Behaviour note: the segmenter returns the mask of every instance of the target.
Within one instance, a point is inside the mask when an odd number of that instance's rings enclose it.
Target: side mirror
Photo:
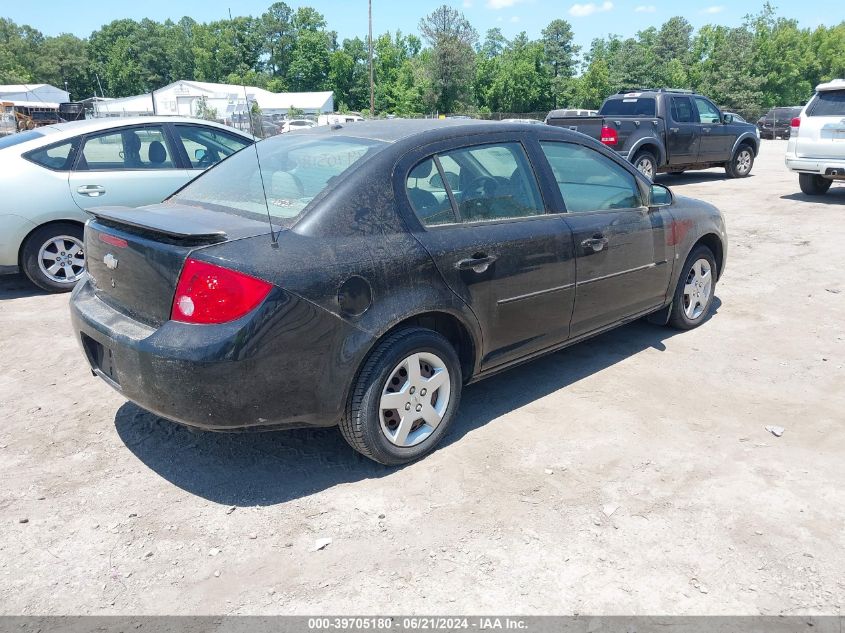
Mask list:
[[[671,190],[666,186],[659,184],[652,184],[650,191],[650,207],[661,207],[670,206],[674,200]]]
[[[722,121],[724,124],[728,124],[734,122],[734,118],[732,114],[727,113],[722,115]]]
[[[205,158],[206,154],[206,150],[200,148],[195,150],[194,155],[196,161],[201,161]]]

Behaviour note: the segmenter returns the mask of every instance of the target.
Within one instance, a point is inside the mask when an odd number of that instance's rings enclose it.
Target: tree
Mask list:
[[[440,112],[453,112],[471,103],[475,58],[473,48],[478,39],[477,33],[462,12],[443,5],[420,21],[419,28],[424,38],[433,49],[427,66],[433,104]]]
[[[555,108],[562,104],[564,96],[570,93],[571,79],[575,74],[577,65],[577,56],[581,48],[574,44],[574,35],[570,23],[561,19],[555,19],[542,32],[542,42],[544,57],[544,62],[551,68],[551,88]]]
[[[267,56],[266,66],[274,76],[284,76],[290,64],[294,39],[293,11],[285,2],[274,2],[260,18],[260,30],[263,40],[263,53]]]

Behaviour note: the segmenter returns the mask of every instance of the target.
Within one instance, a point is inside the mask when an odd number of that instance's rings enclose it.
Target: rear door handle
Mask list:
[[[670,127],[670,132],[673,133],[677,133],[681,130],[677,127],[672,127],[671,129]]]
[[[711,132],[711,128],[702,128],[702,131],[705,133],[709,133]]]
[[[602,235],[598,234],[590,238],[586,239],[581,242],[581,246],[586,250],[591,250],[594,252],[601,252],[608,244],[608,238]]]
[[[78,187],[77,192],[81,195],[92,197],[98,197],[106,193],[105,187],[98,185],[85,185]]]
[[[476,273],[480,274],[486,272],[490,265],[496,261],[497,257],[492,255],[478,254],[470,258],[461,260],[456,263],[456,268],[460,270],[471,270]]]

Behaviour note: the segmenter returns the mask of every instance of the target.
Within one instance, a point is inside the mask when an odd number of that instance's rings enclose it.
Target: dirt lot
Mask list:
[[[703,327],[685,334],[639,322],[467,389],[458,422],[443,448],[421,462],[401,469],[385,469],[356,456],[334,430],[225,436],[192,432],[137,409],[89,373],[70,331],[66,297],[39,294],[20,278],[0,279],[0,479],[0,612],[7,614],[433,613],[776,614],[841,614],[845,603],[845,255],[845,186],[816,201],[805,197],[782,164],[785,142],[766,142],[751,178],[731,181],[719,170],[659,179],[677,191],[716,203],[726,215],[731,239],[727,273],[718,287],[717,312]],[[786,428],[780,439],[763,429],[772,424]],[[321,537],[334,539],[323,551],[311,551]]]

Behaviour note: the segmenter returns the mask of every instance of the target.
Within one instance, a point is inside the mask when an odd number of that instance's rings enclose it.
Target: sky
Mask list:
[[[658,26],[674,15],[682,15],[696,27],[709,23],[738,26],[746,14],[759,12],[764,1],[698,0],[562,0],[456,0],[446,3],[464,12],[483,38],[487,29],[498,27],[510,38],[524,30],[530,38],[538,38],[542,29],[553,19],[564,18],[572,24],[577,43],[586,49],[592,39],[612,33],[627,37],[649,26]],[[21,24],[28,24],[48,35],[69,32],[84,38],[105,23],[122,18],[142,19],[146,17],[159,21],[169,18],[177,20],[185,14],[201,22],[227,18],[230,7],[233,15],[261,15],[273,0],[240,0],[236,3],[211,0],[145,0],[141,2],[115,2],[111,0],[87,0],[82,3],[69,3],[65,0],[42,0],[34,12],[29,2],[6,2],[0,9],[0,15]],[[398,30],[416,34],[419,20],[445,0],[373,0],[374,34]],[[367,32],[367,0],[288,0],[290,7],[312,6],[325,15],[330,29],[337,31],[340,39],[357,35],[363,38]],[[845,20],[845,0],[772,0],[780,16],[797,19],[802,27],[829,25]]]

